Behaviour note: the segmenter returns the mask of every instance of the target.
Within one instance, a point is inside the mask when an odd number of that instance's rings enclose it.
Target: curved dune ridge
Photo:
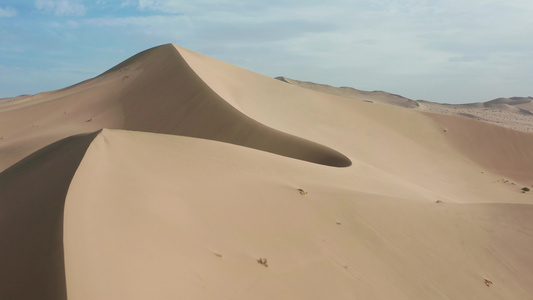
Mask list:
[[[463,118],[430,114],[387,105],[378,105],[296,87],[173,45],[164,45],[141,52],[99,76],[67,88],[0,104],[0,170],[0,225],[0,299],[444,299],[529,299],[533,291],[533,255],[533,193],[522,191],[522,187],[533,187],[533,135]]]
[[[138,83],[133,79],[134,83],[122,92],[124,100],[125,120],[125,128],[131,130],[156,132],[204,138],[231,143],[303,160],[336,167],[345,167],[351,165],[351,161],[345,156],[334,150],[319,144],[273,129],[254,120],[242,114],[207,86],[188,65],[173,45],[165,45],[137,55],[111,70],[122,69],[125,65],[133,69],[143,66],[143,74]],[[158,100],[154,95],[163,95]],[[155,79],[147,80],[143,77]]]
[[[191,69],[174,46],[169,44],[149,49],[134,56],[99,76],[68,88],[54,92],[35,96],[33,105],[26,107],[27,102],[5,108],[4,115],[8,116],[3,120],[5,133],[0,132],[6,152],[16,158],[27,149],[20,149],[28,146],[27,140],[17,141],[25,137],[37,135],[46,144],[69,135],[106,128],[111,128],[180,135],[203,138],[226,142],[320,164],[338,167],[345,167],[351,165],[351,161],[344,155],[328,147],[272,128],[244,115],[215,93]],[[33,114],[39,116],[31,127],[23,123],[27,118],[21,117]],[[36,141],[37,146],[45,146]],[[44,109],[50,114],[43,114]]]

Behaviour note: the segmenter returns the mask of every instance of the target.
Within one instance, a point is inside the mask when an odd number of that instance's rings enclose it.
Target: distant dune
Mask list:
[[[353,98],[372,103],[381,103],[394,105],[409,108],[415,108],[419,106],[417,102],[399,95],[389,93],[382,91],[364,91],[349,87],[335,87],[327,85],[305,81],[301,81],[281,76],[274,78],[294,85],[318,91],[346,97]]]
[[[389,93],[382,91],[364,91],[349,87],[334,87],[328,85],[292,79],[280,76],[275,78],[281,81],[301,87],[335,95],[352,98],[367,102],[376,103],[387,104],[434,113],[461,116],[525,132],[533,132],[533,97],[523,97],[501,98],[481,103],[459,104],[454,105],[450,104],[443,104],[421,100],[412,100],[399,95]]]
[[[0,104],[12,102],[21,100],[28,97],[31,97],[32,95],[27,94],[25,95],[21,95],[14,97],[0,98]]]
[[[442,107],[386,93],[333,88],[286,79],[276,80],[168,43],[142,52],[94,78],[60,90],[0,102],[0,265],[0,299],[529,299],[533,293],[533,191],[533,134],[475,120],[469,110],[495,109],[529,117],[531,98],[508,98],[450,110],[454,113],[428,113]]]

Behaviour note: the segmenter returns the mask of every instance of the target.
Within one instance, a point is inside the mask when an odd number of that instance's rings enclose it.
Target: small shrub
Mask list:
[[[268,263],[266,258],[259,258],[257,261],[258,263],[264,265],[262,266],[268,267]]]
[[[522,190],[523,193],[528,192],[531,190],[527,187],[523,187]]]
[[[490,287],[493,283],[493,282],[487,279],[485,279],[484,282],[487,287]]]

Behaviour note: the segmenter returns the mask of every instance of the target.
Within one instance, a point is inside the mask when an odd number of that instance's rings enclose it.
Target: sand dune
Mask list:
[[[533,247],[533,194],[520,190],[533,185],[533,134],[458,117],[360,101],[291,85],[173,45],[164,45],[140,53],[99,76],[67,88],[0,104],[0,164],[5,171],[0,173],[1,241],[0,258],[8,270],[0,279],[0,298],[35,299],[355,299],[528,299],[533,292],[533,259],[530,254]],[[492,105],[528,105],[525,100],[510,99]]]

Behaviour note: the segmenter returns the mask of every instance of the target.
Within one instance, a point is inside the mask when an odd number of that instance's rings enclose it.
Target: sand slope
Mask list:
[[[520,192],[522,187],[533,185],[533,135],[468,119],[427,113],[389,105],[379,105],[300,88],[173,45],[164,45],[140,53],[99,76],[63,90],[48,92],[0,104],[0,162],[6,170],[0,174],[1,240],[1,259],[12,271],[0,278],[0,285],[9,297],[32,299],[37,293],[41,299],[71,299],[380,299],[530,299],[533,263],[530,253],[533,248],[533,194]],[[61,141],[46,148],[40,148],[64,137],[86,132],[94,133]],[[15,165],[15,161],[36,150],[35,154]],[[266,257],[268,267],[256,261]]]
[[[485,168],[508,178],[514,179],[526,184],[532,181],[533,159],[533,134],[527,134],[490,124],[485,124],[474,120],[439,114],[427,114],[433,119],[437,121],[444,129],[449,140],[469,158]]]
[[[65,245],[68,294],[74,299],[165,299],[170,298],[223,299],[385,299],[527,299],[533,290],[530,284],[533,259],[530,255],[533,230],[531,223],[532,206],[515,204],[480,204],[474,205],[430,202],[362,192],[352,187],[346,177],[360,180],[369,185],[385,181],[371,172],[357,178],[358,171],[321,166],[236,146],[198,139],[105,130],[91,145],[75,177],[67,198],[65,214]],[[268,268],[256,262],[261,258],[267,258]],[[410,192],[399,188],[398,195]],[[308,193],[302,196],[298,189]]]

